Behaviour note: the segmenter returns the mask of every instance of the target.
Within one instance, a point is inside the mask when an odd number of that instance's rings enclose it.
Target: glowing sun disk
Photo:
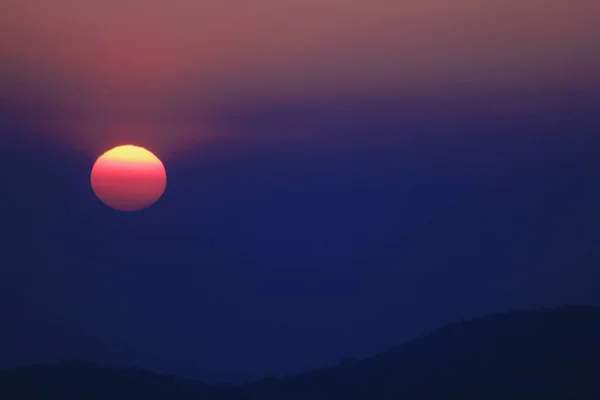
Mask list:
[[[110,150],[101,155],[93,166],[91,176],[91,183],[93,191],[102,202],[108,206],[121,211],[138,211],[154,204],[163,194],[166,188],[166,173],[163,163],[153,154],[144,148],[131,145],[123,145]]]

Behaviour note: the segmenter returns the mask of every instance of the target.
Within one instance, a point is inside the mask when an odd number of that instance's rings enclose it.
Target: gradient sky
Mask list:
[[[542,0],[520,1],[436,0],[408,1],[378,0],[353,2],[351,6],[340,0],[279,1],[261,0],[236,5],[215,1],[178,0],[167,2],[158,0],[80,1],[6,0],[0,7],[0,34],[4,39],[0,45],[3,60],[0,66],[0,84],[10,103],[20,96],[25,103],[62,106],[82,110],[104,120],[123,115],[140,119],[175,113],[185,109],[197,114],[213,114],[214,109],[280,97],[333,96],[370,93],[411,93],[416,90],[463,87],[478,91],[525,87],[529,89],[579,87],[600,82],[600,6],[595,0]],[[86,143],[82,133],[68,140]],[[199,136],[196,131],[183,136]]]
[[[430,0],[400,1],[260,0],[232,5],[222,1],[148,0],[81,1],[4,0],[0,4],[0,180],[6,189],[0,199],[1,222],[10,234],[0,255],[0,366],[79,358],[206,378],[206,371],[249,373],[292,372],[337,362],[342,356],[369,356],[449,321],[490,312],[574,303],[600,304],[598,272],[600,149],[600,5],[597,0]],[[98,202],[89,186],[89,173],[96,158],[110,147],[131,143],[148,148],[164,162],[170,180],[166,193],[156,205],[139,214],[116,213]]]

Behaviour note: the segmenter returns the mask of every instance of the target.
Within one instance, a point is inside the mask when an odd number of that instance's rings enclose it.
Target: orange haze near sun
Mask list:
[[[137,211],[147,208],[160,199],[166,188],[166,171],[162,162],[151,152],[141,147],[130,145],[125,145],[111,149],[100,156],[93,166],[91,174],[91,185],[95,194],[105,205],[120,211]]]

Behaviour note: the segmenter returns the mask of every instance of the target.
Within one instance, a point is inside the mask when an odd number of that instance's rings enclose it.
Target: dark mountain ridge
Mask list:
[[[32,366],[0,372],[0,397],[8,399],[119,399],[123,398],[166,399],[396,399],[507,399],[528,399],[533,398],[556,399],[600,399],[600,381],[596,378],[600,372],[600,308],[581,306],[569,306],[559,308],[496,314],[450,324],[405,344],[362,360],[345,359],[337,366],[279,379],[267,378],[238,387],[212,386],[137,370],[120,370],[100,367],[83,362],[72,362],[51,366]]]

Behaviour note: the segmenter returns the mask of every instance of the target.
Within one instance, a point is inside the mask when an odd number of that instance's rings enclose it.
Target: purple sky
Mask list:
[[[600,83],[600,6],[596,0],[530,0],[525,3],[517,0],[428,0],[410,1],[376,0],[348,2],[340,0],[260,0],[232,5],[221,1],[176,0],[167,2],[154,0],[82,1],[6,0],[0,7],[0,50],[3,60],[0,70],[3,103],[61,107],[86,113],[77,126],[62,127],[51,134],[83,150],[91,146],[108,147],[98,136],[113,137],[134,124],[146,141],[161,139],[158,151],[169,152],[209,138],[224,137],[221,127],[208,124],[215,113],[258,101],[349,96],[382,93],[401,94],[461,90],[476,91],[562,89]],[[180,119],[173,125],[173,114],[192,111],[196,119],[207,119],[206,127],[189,129]],[[154,119],[169,118],[169,125],[157,128]]]

